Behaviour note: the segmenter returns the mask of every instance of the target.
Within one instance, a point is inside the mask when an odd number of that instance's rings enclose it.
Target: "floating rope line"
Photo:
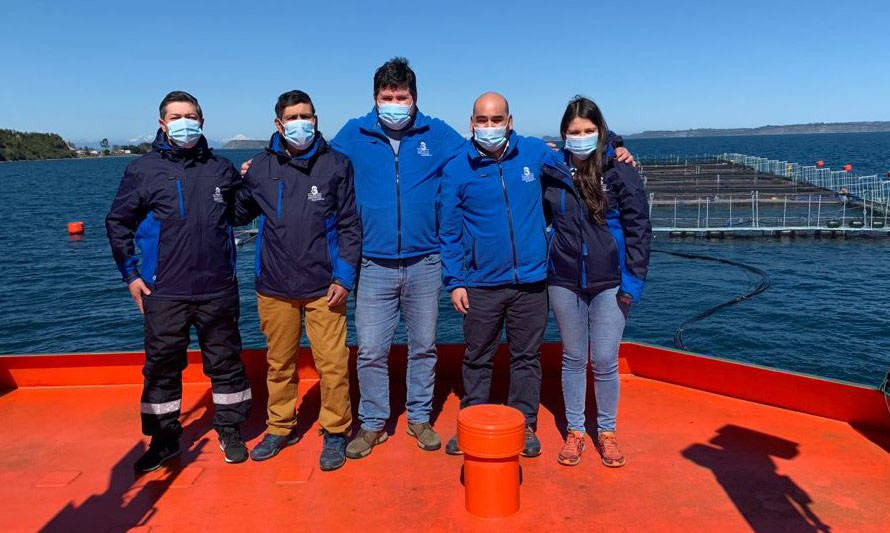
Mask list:
[[[683,337],[684,330],[689,326],[721,310],[749,299],[756,295],[765,291],[770,286],[770,279],[766,272],[750,265],[726,259],[710,256],[654,249],[651,251],[689,259],[711,261],[731,265],[754,274],[760,277],[760,282],[755,288],[748,292],[712,307],[682,322],[675,332],[674,337],[674,344],[678,349],[687,350]]]

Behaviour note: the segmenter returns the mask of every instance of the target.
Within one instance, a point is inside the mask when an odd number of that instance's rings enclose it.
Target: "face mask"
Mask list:
[[[498,127],[480,127],[474,128],[474,138],[481,148],[487,151],[492,152],[496,151],[502,147],[507,141],[506,130],[506,126]]]
[[[598,139],[598,132],[587,135],[575,136],[566,136],[565,144],[565,148],[581,160],[585,160],[596,150]]]
[[[191,148],[196,145],[203,134],[200,122],[199,121],[183,117],[167,123],[167,137],[178,146],[185,148]]]
[[[292,120],[284,124],[284,136],[290,146],[297,150],[303,150],[311,145],[315,137],[315,125],[312,121],[299,119],[300,120]]]
[[[394,130],[400,130],[407,126],[411,120],[411,112],[412,106],[400,104],[378,104],[378,118],[387,127]]]

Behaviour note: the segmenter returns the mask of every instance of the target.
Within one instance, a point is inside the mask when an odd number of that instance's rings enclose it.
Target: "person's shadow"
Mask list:
[[[706,444],[694,444],[681,451],[683,457],[711,470],[734,504],[753,530],[759,532],[777,531],[790,532],[829,532],[830,527],[822,522],[810,507],[813,499],[788,476],[778,474],[773,457],[790,460],[799,454],[798,444],[775,436],[733,425],[727,425],[717,430],[717,434]]]

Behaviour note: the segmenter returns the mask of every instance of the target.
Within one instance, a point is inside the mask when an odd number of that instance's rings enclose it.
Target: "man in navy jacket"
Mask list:
[[[244,186],[236,195],[236,224],[244,224],[259,216],[256,250],[256,292],[261,329],[267,338],[268,386],[267,434],[251,453],[253,460],[267,460],[301,437],[296,432],[297,360],[303,315],[315,363],[320,375],[321,401],[319,420],[325,438],[319,464],[322,470],[334,470],[345,463],[346,434],[352,423],[348,373],[348,349],[346,345],[346,296],[353,289],[361,251],[361,223],[355,207],[352,165],[347,157],[329,147],[317,128],[318,119],[310,96],[301,90],[281,94],[276,105],[276,129],[266,150],[254,157],[244,179]]]
[[[215,410],[213,421],[227,462],[242,462],[248,457],[239,429],[251,407],[251,392],[240,357],[242,340],[238,329],[239,299],[235,273],[235,249],[231,220],[234,192],[241,180],[231,163],[210,151],[202,132],[203,114],[196,98],[186,92],[170,92],[160,104],[160,127],[150,153],[129,164],[106,219],[106,228],[115,261],[145,321],[145,378],[141,404],[142,432],[152,437],[148,451],[135,464],[136,471],[151,471],[180,453],[179,440],[182,430],[179,419],[182,391],[181,372],[186,368],[190,327],[196,327],[205,369],[211,380]]]
[[[546,266],[546,239],[540,177],[542,164],[556,160],[556,153],[541,140],[516,135],[506,99],[497,93],[485,93],[475,101],[470,125],[475,135],[462,152],[445,167],[441,194],[440,235],[444,282],[456,310],[464,314],[465,354],[463,365],[464,395],[461,400],[461,407],[488,402],[493,362],[504,325],[511,355],[508,404],[520,410],[526,418],[526,444],[521,454],[532,457],[540,454],[540,444],[534,432],[539,404],[541,374],[539,350],[547,319]],[[448,454],[461,454],[455,437],[445,446]]]

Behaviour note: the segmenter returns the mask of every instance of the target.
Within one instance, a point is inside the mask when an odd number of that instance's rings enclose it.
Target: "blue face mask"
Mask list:
[[[499,150],[507,141],[506,126],[498,127],[478,127],[474,128],[474,138],[476,143],[485,151],[492,152]]]
[[[596,150],[598,139],[598,132],[587,135],[575,136],[566,136],[565,145],[566,149],[579,159],[585,160]]]
[[[406,127],[410,122],[412,117],[411,114],[412,106],[400,104],[378,104],[378,117],[381,123],[387,127],[394,130],[400,130]]]
[[[200,122],[198,121],[184,117],[167,123],[167,135],[170,140],[178,146],[185,148],[191,148],[196,145],[203,134]]]
[[[299,119],[289,121],[284,124],[284,136],[290,146],[297,150],[303,150],[309,147],[315,139],[315,124],[310,120],[305,120]]]

